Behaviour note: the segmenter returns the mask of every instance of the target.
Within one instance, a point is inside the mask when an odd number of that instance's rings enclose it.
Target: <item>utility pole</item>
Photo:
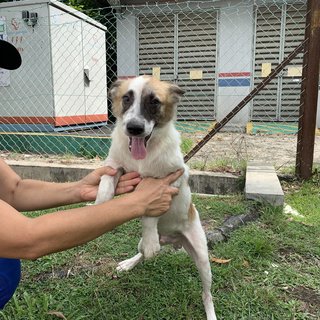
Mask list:
[[[305,37],[305,42],[303,62],[302,82],[301,89],[301,97],[298,132],[296,162],[296,174],[298,178],[306,180],[312,176],[315,136],[317,109],[319,75],[320,53],[320,0],[308,0]]]

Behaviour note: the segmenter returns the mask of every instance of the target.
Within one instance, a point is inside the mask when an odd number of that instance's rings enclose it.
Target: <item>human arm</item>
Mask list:
[[[0,181],[2,181],[2,185],[0,189],[0,198],[8,203],[19,211],[38,210],[87,201],[91,201],[95,199],[97,192],[101,176],[105,174],[109,175],[113,175],[117,172],[109,167],[102,167],[93,171],[85,177],[79,181],[67,183],[56,183],[27,179],[22,179],[2,160],[0,160]],[[130,172],[121,177],[116,190],[116,194],[120,194],[132,191],[141,180],[137,172]]]
[[[178,193],[178,189],[171,187],[170,184],[176,180],[183,172],[179,171],[161,179],[153,179],[151,178],[143,179],[134,192],[122,196],[99,205],[88,206],[46,214],[36,218],[27,218],[3,201],[0,201],[0,256],[10,258],[35,259],[47,254],[60,251],[83,244],[98,237],[106,232],[111,230],[127,221],[146,215],[149,216],[157,216],[167,211],[170,205],[172,197]]]

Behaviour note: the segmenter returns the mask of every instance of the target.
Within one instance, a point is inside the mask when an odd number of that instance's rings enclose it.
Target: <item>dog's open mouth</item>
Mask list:
[[[129,149],[133,158],[136,160],[141,160],[145,158],[147,153],[146,147],[147,145],[147,143],[151,136],[151,134],[145,137],[133,137],[135,136],[129,137]]]

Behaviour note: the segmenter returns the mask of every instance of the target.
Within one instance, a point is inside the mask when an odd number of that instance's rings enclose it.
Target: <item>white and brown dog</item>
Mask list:
[[[163,177],[183,167],[185,173],[173,184],[179,188],[179,194],[173,198],[171,207],[165,214],[158,218],[146,217],[142,219],[142,236],[138,248],[139,253],[130,259],[120,262],[117,268],[118,271],[126,271],[131,269],[143,259],[152,257],[160,251],[160,244],[172,243],[176,247],[183,247],[195,262],[201,277],[203,288],[202,298],[208,320],[216,320],[211,291],[211,284],[212,278],[206,238],[198,213],[192,202],[190,188],[188,184],[188,168],[184,163],[183,156],[180,150],[180,136],[174,125],[177,103],[184,92],[178,86],[147,76],[142,76],[131,79],[117,81],[109,91],[113,102],[113,112],[118,120],[112,134],[112,144],[105,164],[116,169],[123,168],[126,172],[133,171],[139,172],[142,177]],[[113,197],[117,178],[106,176],[102,176],[96,201],[96,204],[101,203]]]

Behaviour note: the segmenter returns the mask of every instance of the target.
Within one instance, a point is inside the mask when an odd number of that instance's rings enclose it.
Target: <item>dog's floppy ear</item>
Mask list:
[[[186,92],[177,85],[175,84],[170,84],[169,91],[170,94],[174,99],[176,103],[180,101],[181,96]]]
[[[115,96],[118,89],[124,81],[125,80],[116,80],[111,86],[109,90],[109,97],[113,100]]]

